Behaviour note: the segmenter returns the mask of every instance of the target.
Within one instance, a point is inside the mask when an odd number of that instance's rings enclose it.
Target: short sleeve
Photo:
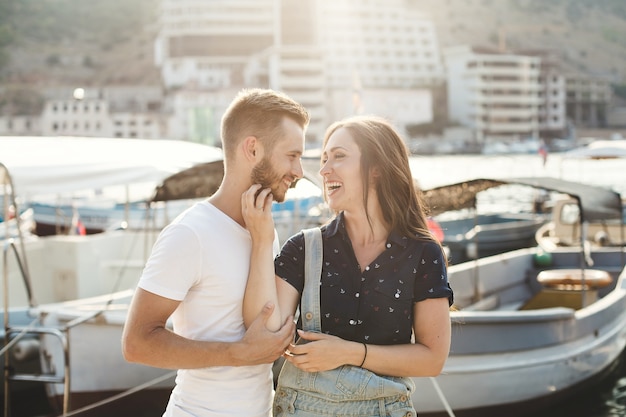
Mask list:
[[[275,274],[290,284],[301,294],[304,287],[304,263],[305,259],[304,236],[301,231],[285,242],[279,254],[275,259],[274,263],[275,267]]]
[[[431,298],[448,298],[449,305],[453,305],[453,292],[448,282],[447,275],[447,269],[443,251],[437,243],[433,242],[425,242],[421,255],[418,259],[418,263],[415,269],[415,278],[416,282],[414,296],[416,302]]]
[[[156,241],[139,281],[138,286],[143,289],[164,297],[176,300],[183,300],[189,289],[200,279],[201,261],[201,249],[196,236],[194,232],[186,226],[178,224],[171,224],[165,227]]]

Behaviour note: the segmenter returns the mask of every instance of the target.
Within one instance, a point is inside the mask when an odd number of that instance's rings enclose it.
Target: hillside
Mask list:
[[[614,84],[626,84],[626,1],[621,0],[419,0],[414,0],[415,5],[430,13],[436,23],[441,47],[467,43],[493,47],[499,47],[502,39],[507,49],[548,49],[559,53],[567,70],[577,71],[602,77]]]
[[[137,84],[158,82],[158,73],[153,65],[153,40],[157,29],[156,22],[159,0],[12,0],[0,2],[0,85],[68,85]],[[405,0],[415,7],[429,13],[435,20],[441,47],[465,43],[496,47],[504,39],[507,48],[547,48],[559,52],[570,69],[604,77],[615,84],[626,84],[626,0]]]
[[[158,83],[158,74],[153,64],[153,41],[156,30],[156,17],[158,0],[105,0],[95,1],[73,0],[14,0],[4,3],[4,10],[0,10],[0,84],[13,84],[65,85],[74,83],[78,85],[125,84]]]

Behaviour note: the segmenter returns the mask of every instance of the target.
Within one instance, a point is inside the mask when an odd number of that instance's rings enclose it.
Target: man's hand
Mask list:
[[[289,345],[294,340],[295,328],[295,324],[292,316],[288,317],[286,321],[278,331],[274,332],[269,331],[266,327],[266,323],[274,309],[273,303],[267,303],[257,317],[249,327],[241,341],[235,345],[235,349],[233,355],[241,361],[241,365],[254,365],[274,362],[277,359],[283,354]]]

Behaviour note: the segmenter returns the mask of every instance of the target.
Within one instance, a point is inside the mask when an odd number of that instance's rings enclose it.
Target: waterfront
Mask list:
[[[480,177],[494,178],[526,176],[553,176],[576,181],[609,186],[622,193],[626,193],[626,159],[618,160],[563,160],[560,155],[550,155],[547,163],[544,167],[540,156],[534,155],[480,156],[413,156],[411,162],[414,175],[424,189],[466,179]],[[623,395],[626,382],[626,368],[620,363],[614,373],[593,389],[587,389],[568,399],[532,414],[533,416],[544,417],[566,416],[573,417],[605,417],[626,416]],[[161,416],[162,408],[149,409],[146,403],[146,411],[141,416]],[[127,412],[115,410],[114,414],[118,414],[122,417],[131,417]],[[133,417],[139,416],[133,412]]]

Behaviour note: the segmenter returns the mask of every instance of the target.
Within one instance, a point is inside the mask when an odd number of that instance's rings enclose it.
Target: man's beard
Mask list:
[[[275,171],[274,170],[269,159],[264,157],[252,170],[251,178],[253,184],[261,184],[262,188],[260,189],[270,188],[274,201],[279,202],[279,203],[284,201],[286,193],[280,190],[279,185],[282,184],[282,176]]]

